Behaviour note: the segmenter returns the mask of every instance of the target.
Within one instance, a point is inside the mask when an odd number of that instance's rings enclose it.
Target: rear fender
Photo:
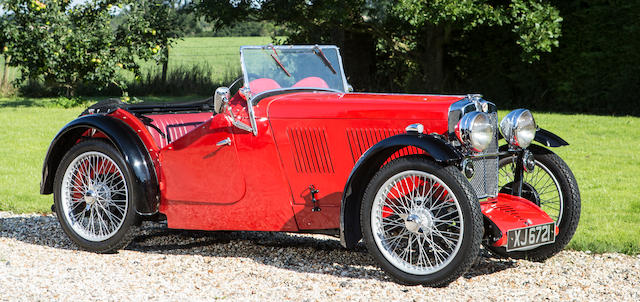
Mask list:
[[[81,116],[62,128],[51,143],[44,161],[40,191],[41,194],[53,194],[53,181],[60,162],[68,150],[81,139],[86,131],[94,129],[104,134],[122,155],[133,177],[132,195],[138,214],[145,215],[152,215],[158,212],[159,200],[159,192],[158,179],[150,156],[144,144],[132,129],[122,121],[109,116],[98,114]]]
[[[444,140],[434,135],[426,135],[414,133],[407,133],[393,136],[379,142],[366,151],[360,158],[355,165],[349,176],[343,192],[340,215],[340,234],[341,244],[346,248],[352,248],[362,238],[360,220],[360,211],[361,203],[366,187],[371,179],[384,163],[397,151],[408,146],[412,146],[425,151],[429,157],[439,164],[446,165],[462,160],[463,155]]]

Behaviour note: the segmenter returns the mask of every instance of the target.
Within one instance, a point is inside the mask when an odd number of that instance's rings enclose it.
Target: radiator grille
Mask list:
[[[496,196],[498,192],[498,155],[494,156],[490,156],[477,158],[472,160],[475,170],[474,176],[469,180],[479,198],[482,198]],[[498,142],[497,113],[488,113],[495,128],[494,138],[489,147],[478,155],[493,154],[497,154],[498,150]]]
[[[333,161],[330,154],[326,137],[326,131],[322,128],[289,128],[287,131],[292,150],[294,165],[298,173],[334,173]]]

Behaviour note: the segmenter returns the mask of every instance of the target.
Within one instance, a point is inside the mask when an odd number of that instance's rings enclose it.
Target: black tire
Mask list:
[[[416,156],[409,156],[393,160],[376,173],[366,189],[361,206],[361,222],[363,238],[368,250],[383,270],[400,283],[410,285],[424,285],[436,287],[445,286],[458,278],[470,268],[478,255],[483,231],[482,215],[475,192],[465,177],[454,166],[442,167],[424,157]],[[411,197],[416,204],[407,213],[421,211],[431,217],[423,221],[434,222],[437,218],[450,217],[451,221],[439,220],[429,227],[421,224],[417,231],[409,223],[413,214],[408,215],[398,220],[404,227],[399,227],[401,232],[415,236],[415,243],[409,235],[408,242],[419,244],[416,250],[421,257],[424,251],[423,262],[433,256],[437,248],[446,247],[442,251],[451,248],[446,260],[441,262],[441,267],[426,272],[414,273],[411,269],[419,269],[419,260],[413,268],[403,269],[401,262],[392,263],[389,259],[394,259],[388,247],[393,248],[393,240],[385,241],[387,248],[381,243],[377,243],[374,234],[375,224],[372,218],[379,219],[379,225],[383,225],[385,209],[390,191],[383,193],[385,197],[383,205],[374,207],[375,201],[382,187],[388,188],[398,186],[392,180],[407,173],[417,173],[439,180],[446,186],[429,184],[429,188],[442,188],[442,192],[448,187],[447,192],[456,198],[449,201],[433,201],[432,196],[428,206],[425,195],[416,195]],[[446,242],[437,239],[438,232],[455,230],[456,221],[460,221],[463,227],[458,227],[456,243],[457,249],[437,244]],[[421,186],[414,186],[411,192],[420,192]],[[387,232],[382,226],[378,233]],[[411,254],[407,263],[412,266]],[[402,216],[394,213],[386,217]],[[441,205],[455,208],[446,210]],[[377,208],[381,209],[379,213],[374,214]],[[429,242],[427,233],[432,235]],[[441,215],[439,210],[447,214]],[[455,216],[448,216],[453,212]],[[422,223],[422,219],[416,221]],[[454,204],[456,199],[458,204]]]
[[[533,154],[536,162],[536,166],[533,173],[540,172],[540,168],[545,173],[544,167],[550,172],[557,181],[562,203],[557,207],[563,211],[556,213],[549,212],[551,208],[546,212],[556,221],[561,221],[558,225],[559,231],[554,243],[538,247],[530,250],[509,252],[503,247],[486,246],[491,252],[498,256],[519,259],[525,259],[533,261],[543,261],[553,256],[565,248],[572,238],[577,228],[579,221],[581,209],[581,201],[579,189],[575,178],[572,172],[565,162],[557,155],[551,151],[543,147],[536,145],[532,145],[528,148]],[[513,156],[504,155],[500,158],[499,167],[504,168],[513,162]],[[537,194],[523,194],[523,197],[528,199],[540,206],[545,211],[545,204],[540,205],[540,201],[534,197]],[[509,188],[507,183],[505,187],[500,188],[502,192],[509,193]],[[535,189],[536,184],[532,185],[525,181],[525,186]]]
[[[121,154],[111,145],[101,140],[91,139],[76,144],[65,154],[56,172],[54,183],[54,206],[57,216],[62,228],[72,241],[81,248],[95,253],[112,253],[128,245],[132,240],[136,230],[135,225],[138,219],[132,199],[132,175]],[[72,184],[65,189],[63,185],[65,175],[72,164],[89,157],[95,160],[95,166],[103,167],[87,174],[100,175],[100,177],[89,177],[91,183],[104,180],[104,184],[96,184],[94,188],[88,190],[86,185],[73,185],[79,178],[70,177],[67,183]],[[88,230],[84,229],[82,224],[78,224],[71,216],[79,215],[83,221],[96,220],[90,224],[94,227],[92,235],[88,222],[87,226]],[[86,164],[80,163],[82,172],[73,168],[69,171],[77,171],[69,175],[77,175],[86,171],[91,171]],[[104,221],[104,234],[96,234],[95,225]],[[91,209],[91,217],[86,217],[86,209]],[[68,200],[76,205],[62,205]],[[63,191],[69,193],[68,197],[63,197]],[[98,192],[88,195],[90,190]],[[67,207],[69,215],[63,211]],[[72,196],[77,196],[82,193],[80,198]],[[121,209],[126,203],[125,210]],[[124,180],[116,183],[116,180]]]

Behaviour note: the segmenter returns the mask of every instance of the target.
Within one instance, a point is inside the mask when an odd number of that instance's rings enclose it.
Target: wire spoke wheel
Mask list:
[[[458,201],[449,188],[442,180],[431,174],[421,171],[410,170],[399,173],[387,180],[377,192],[372,209],[371,221],[375,241],[385,258],[395,266],[408,273],[419,275],[430,274],[440,270],[448,264],[457,253],[461,245],[464,221]]]
[[[360,209],[360,223],[363,238],[368,250],[382,269],[397,281],[409,285],[445,286],[464,274],[472,265],[477,257],[483,233],[482,216],[477,197],[472,186],[456,166],[442,166],[423,156],[414,155],[397,158],[385,165],[373,176],[364,192]]]
[[[560,183],[548,167],[538,160],[535,160],[535,169],[531,172],[525,172],[523,176],[523,192],[521,196],[533,202],[537,205],[544,211],[559,225],[561,222],[563,211],[563,195],[561,189]],[[512,184],[514,179],[516,164],[516,156],[501,159],[499,166],[499,187],[502,192],[510,193]]]
[[[129,195],[126,181],[123,172],[113,159],[101,152],[95,151],[88,151],[80,154],[71,161],[63,175],[60,196],[62,215],[72,230],[82,238],[88,241],[97,242],[106,240],[114,236],[123,225],[128,211],[129,203]]]

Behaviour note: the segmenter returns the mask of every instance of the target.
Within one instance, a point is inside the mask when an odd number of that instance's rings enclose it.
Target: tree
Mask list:
[[[11,57],[7,54],[8,50],[8,42],[9,44],[8,38],[5,33],[6,30],[11,23],[10,20],[12,18],[6,17],[8,18],[0,18],[0,55],[1,53],[4,59],[2,77],[0,80],[0,93],[2,93],[7,86],[8,72],[8,65],[11,61]]]
[[[365,0],[343,1],[335,0],[313,1],[279,0],[240,0],[199,1],[195,9],[207,17],[209,21],[225,24],[251,16],[285,26],[290,30],[287,43],[332,43],[341,46],[345,60],[347,73],[356,88],[378,90],[404,88],[413,90],[442,92],[454,89],[457,67],[450,63],[452,57],[460,55],[459,50],[448,48],[455,41],[464,40],[470,32],[479,27],[510,27],[515,36],[513,42],[521,46],[523,60],[530,62],[538,59],[541,53],[548,52],[558,44],[562,20],[554,7],[545,1],[533,0],[513,0],[507,3],[487,0],[466,0],[458,1],[436,0]]]
[[[169,47],[179,38],[184,35],[184,30],[188,23],[188,19],[190,7],[190,2],[186,2],[181,0],[143,0],[131,2],[123,13],[125,17],[124,21],[117,30],[117,39],[124,39],[129,47],[129,52],[134,53],[145,53],[144,58],[152,58],[162,65],[162,82],[166,81],[169,53]]]
[[[69,0],[52,1],[42,2],[38,0],[2,0],[0,7],[4,12],[0,35],[5,44],[4,53],[12,57],[10,65],[18,67],[22,73],[19,82],[30,80],[43,80],[46,85],[64,93],[68,96],[74,96],[77,89],[82,85],[93,85],[99,87],[114,85],[126,90],[125,74],[122,70],[133,72],[136,77],[140,77],[140,67],[137,60],[162,59],[162,54],[158,54],[162,45],[168,45],[173,41],[165,26],[155,30],[154,26],[160,27],[162,15],[157,14],[154,22],[147,22],[148,11],[133,9],[128,21],[121,24],[114,30],[111,23],[114,17],[116,6],[138,8],[138,2],[111,0],[90,0],[74,6]]]

